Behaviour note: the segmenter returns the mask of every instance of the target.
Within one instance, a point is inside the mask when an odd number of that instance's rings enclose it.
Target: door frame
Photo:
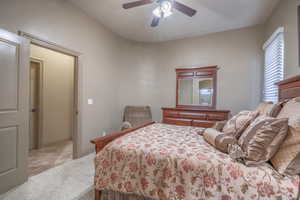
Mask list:
[[[73,131],[72,135],[73,145],[73,159],[79,158],[79,157],[83,156],[82,147],[82,133],[81,129],[82,119],[81,113],[82,107],[82,73],[83,69],[82,68],[83,66],[82,61],[83,55],[80,53],[76,51],[69,49],[57,44],[40,38],[31,34],[22,31],[18,31],[19,35],[30,40],[30,43],[38,46],[52,50],[71,56],[73,56],[75,60],[74,71],[74,98],[73,121]]]
[[[30,57],[30,62],[33,62],[38,64],[39,66],[39,75],[38,96],[38,111],[37,109],[38,121],[37,125],[38,127],[38,132],[37,149],[43,147],[43,111],[42,107],[43,103],[43,84],[44,68],[44,64],[43,60],[34,57]]]

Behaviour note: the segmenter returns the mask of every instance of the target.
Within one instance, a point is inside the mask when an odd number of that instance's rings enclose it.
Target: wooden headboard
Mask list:
[[[294,98],[300,96],[300,75],[293,77],[286,79],[275,84],[278,85],[279,97],[279,102],[285,100]]]

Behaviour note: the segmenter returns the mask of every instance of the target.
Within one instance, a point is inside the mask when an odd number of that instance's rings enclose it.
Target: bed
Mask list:
[[[224,200],[237,199],[297,199],[299,192],[299,176],[282,176],[267,165],[262,165],[258,167],[247,167],[240,163],[232,161],[227,154],[220,152],[203,140],[202,136],[199,134],[203,129],[198,127],[170,125],[152,122],[139,127],[130,129],[93,140],[92,143],[96,144],[96,150],[97,154],[95,160],[96,173],[95,174],[95,188],[96,200],[104,199],[108,196],[120,196],[121,199],[134,195],[133,199],[175,199],[189,200],[198,199],[220,199]],[[299,76],[279,82],[279,96],[280,100],[290,99],[294,97],[300,96],[300,76]]]

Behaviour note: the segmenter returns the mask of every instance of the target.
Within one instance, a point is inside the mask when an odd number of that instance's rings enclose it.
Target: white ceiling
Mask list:
[[[177,0],[197,10],[197,14],[191,18],[179,12],[175,11],[173,15],[161,21],[159,26],[155,28],[151,28],[150,25],[152,18],[152,11],[155,7],[155,4],[147,5],[126,10],[122,9],[122,4],[136,0],[68,0],[83,10],[89,15],[97,19],[105,26],[117,34],[125,38],[137,41],[150,42],[155,42],[178,39],[203,35],[211,33],[241,28],[263,23],[271,13],[279,0]]]

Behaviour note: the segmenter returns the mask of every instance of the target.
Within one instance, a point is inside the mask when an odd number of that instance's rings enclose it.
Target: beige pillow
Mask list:
[[[295,102],[300,102],[300,97],[297,97],[295,98],[294,99]]]
[[[246,155],[238,144],[231,144],[229,145],[228,146],[228,153],[231,159],[235,161],[242,162],[244,162],[244,157],[245,159]]]
[[[262,102],[264,103],[260,103],[257,109],[255,110],[259,112],[259,115],[265,115],[271,117],[276,117],[280,111],[282,107],[281,108],[281,104],[282,103],[274,104],[271,102]]]
[[[259,113],[256,111],[242,111],[236,115],[229,120],[227,122],[222,131],[225,134],[231,135],[238,139],[242,133],[248,126],[251,122],[252,121],[257,117]]]
[[[220,121],[216,122],[212,128],[217,130],[218,131],[222,132],[223,129],[227,121]]]
[[[287,138],[285,140],[278,151],[271,160],[271,162],[276,170],[280,173],[285,174],[293,175],[300,174],[300,102],[297,100],[300,98],[296,98],[289,101],[284,105],[277,118],[289,118],[288,126],[289,125]]]
[[[228,145],[231,144],[237,144],[237,140],[233,136],[225,134],[216,130],[217,129],[209,128],[205,130],[203,134],[203,138],[210,144],[219,150],[225,153],[229,152],[228,151]]]
[[[248,127],[243,133],[239,139],[238,143],[245,154],[245,158],[244,158],[246,165],[256,165],[267,161],[271,159],[273,155],[277,152],[287,135],[288,125],[288,118],[278,119],[274,118],[265,116],[260,116],[255,119]]]
[[[226,121],[220,121],[216,122],[213,126],[212,128],[211,126],[211,128],[216,130],[220,132],[222,132],[222,130],[226,123]],[[203,135],[203,134],[206,129],[204,128],[199,131],[198,132],[199,135]]]

